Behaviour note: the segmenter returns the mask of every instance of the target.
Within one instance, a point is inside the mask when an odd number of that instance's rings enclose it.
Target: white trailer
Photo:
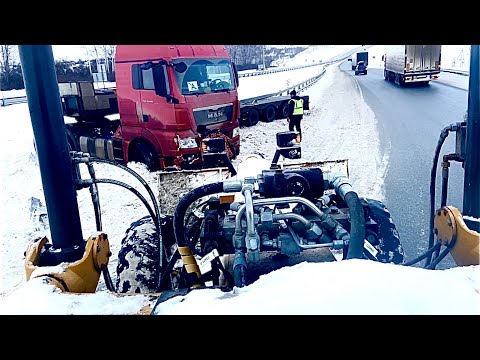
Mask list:
[[[422,82],[427,84],[432,80],[439,79],[441,59],[441,45],[385,45],[385,55],[383,56],[384,66],[384,76],[385,80],[392,81],[401,86],[407,83],[418,82]]]

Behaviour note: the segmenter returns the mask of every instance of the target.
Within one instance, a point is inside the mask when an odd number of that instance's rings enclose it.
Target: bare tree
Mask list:
[[[101,58],[105,62],[105,66],[107,73],[114,73],[114,62],[113,60],[115,56],[116,45],[86,45],[84,47],[89,58],[89,63],[92,59],[96,61],[97,68]],[[91,70],[91,65],[90,68]]]
[[[17,57],[18,50],[17,45],[0,45],[0,72],[5,75],[8,76]]]
[[[261,59],[262,49],[263,45],[226,45],[228,51],[229,51],[231,56],[234,63],[238,65],[254,64],[259,63],[259,59]]]

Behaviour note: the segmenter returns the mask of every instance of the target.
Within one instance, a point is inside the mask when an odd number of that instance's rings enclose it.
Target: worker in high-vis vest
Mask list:
[[[296,95],[296,91],[293,89],[290,93],[291,99],[289,100],[288,113],[287,121],[289,126],[289,131],[294,131],[294,130],[298,132],[300,136],[300,140],[302,139],[301,126],[301,120],[303,119],[304,107],[304,103],[303,99]]]

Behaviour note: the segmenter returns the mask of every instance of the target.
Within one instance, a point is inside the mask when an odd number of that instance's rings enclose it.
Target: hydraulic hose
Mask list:
[[[435,269],[436,266],[449,254],[450,250],[451,247],[449,246],[445,248],[439,256],[432,261],[429,265],[424,268],[428,269]]]
[[[98,158],[91,158],[90,161],[92,161],[100,163],[104,163],[116,166],[126,171],[132,175],[144,186],[148,193],[152,201],[155,211],[157,219],[158,218],[160,217],[160,212],[158,204],[154,194],[147,182],[137,173],[133,170],[131,169],[127,166],[123,165],[111,160],[102,159]]]
[[[223,182],[214,182],[216,183],[206,184],[192,190],[181,198],[175,209],[173,220],[173,228],[178,247],[183,247],[188,246],[194,254],[200,255],[199,253],[185,236],[184,221],[186,212],[191,204],[195,201],[203,197],[223,192],[224,190]]]
[[[159,247],[159,259],[158,263],[159,265],[159,269],[162,269],[163,265],[163,242],[161,236],[160,229],[159,220],[156,216],[145,197],[137,190],[131,186],[125,183],[116,180],[108,179],[94,179],[93,182],[96,183],[104,183],[117,185],[125,188],[129,190],[135,194],[142,202],[144,204],[153,220],[156,227],[157,232],[159,241],[158,245]],[[158,281],[160,283],[160,277]]]
[[[439,158],[441,149],[450,131],[454,130],[454,124],[447,126],[441,131],[439,139],[434,154],[433,165],[431,169],[430,188],[430,208],[429,231],[429,236],[428,249],[432,248],[434,245],[434,235],[433,231],[434,223],[435,199],[436,179],[436,175],[438,163]],[[429,265],[431,261],[431,257],[432,253],[427,256],[425,266]]]
[[[131,186],[125,183],[116,180],[108,179],[94,179],[93,182],[96,183],[104,183],[118,185],[127,189],[134,193],[142,202],[144,204],[153,220],[157,230],[157,233],[160,234],[160,226],[157,218],[150,205],[144,196],[137,190]]]
[[[353,189],[348,178],[342,173],[325,174],[326,181],[329,181],[329,187],[334,188],[336,193],[345,201],[349,209],[351,223],[350,240],[349,247],[347,255],[347,259],[352,259],[354,258],[363,259],[364,251],[364,243],[366,235],[366,230],[364,210],[360,200],[357,194]]]
[[[91,162],[104,163],[118,167],[126,171],[132,175],[144,186],[150,197],[153,204],[155,211],[155,215],[149,210],[154,221],[156,226],[158,235],[160,236],[160,227],[158,222],[160,217],[160,213],[158,204],[154,194],[150,187],[146,182],[140,175],[130,168],[115,161],[93,157],[91,157],[89,153],[76,152],[72,152],[72,160],[78,163],[86,163],[88,167]],[[135,193],[140,195],[139,198],[143,201],[142,199],[145,199],[141,194],[130,186],[124,183],[121,183],[123,187],[127,188]],[[146,204],[147,209],[151,209],[147,202],[143,204]],[[116,184],[120,186],[119,182]],[[115,183],[114,181],[109,183]]]
[[[407,262],[400,264],[401,265],[406,266],[410,266],[422,260],[433,253],[434,252],[438,249],[439,249],[441,245],[442,244],[438,243],[433,246],[434,247],[429,248],[426,252],[411,260]]]
[[[98,187],[96,183],[94,183],[89,187],[94,208],[95,218],[97,231],[102,231],[101,213],[100,204],[99,198]],[[94,168],[92,163],[87,163],[88,170],[92,180],[95,181],[96,179]]]
[[[350,242],[347,255],[347,259],[363,259],[363,252],[365,236],[365,220],[363,207],[358,196],[355,191],[351,191],[346,193],[344,199],[349,209],[350,217],[351,221]]]

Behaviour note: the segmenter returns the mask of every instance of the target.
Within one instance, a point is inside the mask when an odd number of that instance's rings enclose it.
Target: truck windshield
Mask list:
[[[234,80],[233,69],[229,59],[178,59],[174,61],[174,65],[183,61],[187,65],[187,69],[183,72],[175,71],[176,78],[178,86],[182,95],[191,95],[208,93],[234,90],[235,86]]]

